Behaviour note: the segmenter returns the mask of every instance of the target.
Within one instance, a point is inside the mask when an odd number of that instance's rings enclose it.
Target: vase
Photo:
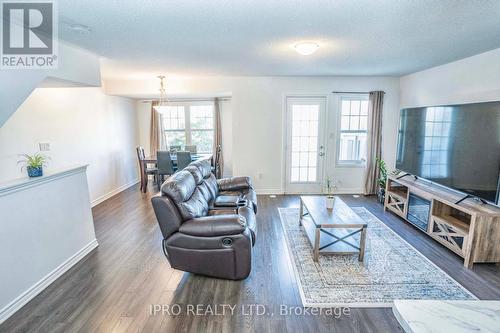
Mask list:
[[[42,166],[37,167],[33,167],[29,166],[27,168],[28,175],[30,178],[43,176],[43,170]]]
[[[326,197],[326,207],[328,210],[332,210],[333,209],[334,203],[335,198],[333,197]]]

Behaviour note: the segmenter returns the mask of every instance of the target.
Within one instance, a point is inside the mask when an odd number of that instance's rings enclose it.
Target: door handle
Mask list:
[[[322,144],[319,148],[319,156],[323,156],[325,155],[324,151],[324,147]]]

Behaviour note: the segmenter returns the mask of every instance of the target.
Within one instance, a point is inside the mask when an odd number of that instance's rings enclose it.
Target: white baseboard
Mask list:
[[[41,292],[83,258],[98,246],[98,241],[95,239],[88,244],[39,281],[0,310],[0,324],[11,316]]]
[[[337,194],[358,194],[363,195],[364,193],[364,189],[362,188],[340,188],[334,193]]]
[[[136,179],[131,182],[127,184],[121,186],[115,189],[104,195],[99,197],[91,202],[91,207],[94,207],[99,204],[119,193],[135,185],[140,182],[140,179]]]
[[[259,194],[284,194],[291,195],[312,194],[316,194],[320,195],[323,193],[314,193],[294,192],[287,192],[285,193],[282,189],[280,190],[262,190],[256,189],[258,195]],[[336,190],[334,194],[358,194],[363,195],[364,191],[364,189],[358,188],[341,188]]]
[[[259,195],[268,195],[273,194],[280,195],[284,194],[284,193],[283,189],[255,189],[256,193]]]

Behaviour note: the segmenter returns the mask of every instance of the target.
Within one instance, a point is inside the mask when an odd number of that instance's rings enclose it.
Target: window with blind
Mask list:
[[[211,153],[213,149],[214,131],[214,106],[212,102],[185,102],[181,103],[171,103],[167,106],[161,106],[160,111],[162,117],[167,147],[176,146],[181,146],[181,150],[187,145],[196,145],[198,153]]]
[[[340,112],[340,120],[337,156],[337,164],[347,166],[363,166],[366,161],[368,122],[368,95],[359,95],[354,97],[346,96],[341,97]]]

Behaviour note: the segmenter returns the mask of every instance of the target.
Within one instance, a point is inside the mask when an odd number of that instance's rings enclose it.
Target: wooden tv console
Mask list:
[[[389,210],[409,222],[414,215],[409,216],[410,196],[415,200],[415,196],[429,202],[430,206],[427,227],[420,226],[420,229],[440,243],[464,259],[464,266],[472,269],[473,263],[500,262],[500,207],[483,204],[473,199],[468,199],[458,204],[454,204],[464,196],[440,186],[421,180],[416,180],[411,175],[399,179],[395,176],[389,176],[387,181],[385,199],[384,210]]]

